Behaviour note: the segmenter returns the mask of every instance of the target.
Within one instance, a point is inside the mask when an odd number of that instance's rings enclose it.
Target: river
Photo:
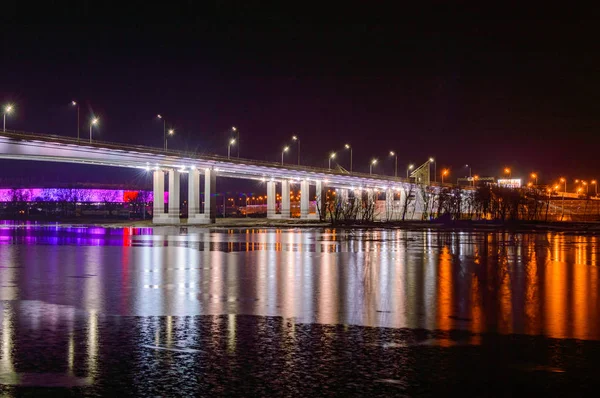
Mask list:
[[[597,236],[559,233],[536,233],[331,229],[209,229],[180,227],[120,228],[45,226],[7,224],[0,226],[0,390],[9,395],[54,393],[138,395],[433,395],[449,392],[495,395],[522,393],[585,393],[596,387],[592,375],[599,371],[600,307]]]

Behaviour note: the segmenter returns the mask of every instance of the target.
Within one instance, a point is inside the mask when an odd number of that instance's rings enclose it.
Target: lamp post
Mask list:
[[[437,182],[437,165],[435,159],[432,157],[430,157],[429,160],[429,162],[434,164],[434,182]]]
[[[504,173],[509,175],[508,176],[509,180],[511,177],[511,169],[507,167],[505,168],[504,169]]]
[[[77,108],[77,139],[79,143],[80,137],[80,109],[79,105],[77,101],[73,100],[71,104]]]
[[[170,136],[174,135],[174,129],[169,129],[167,133],[167,135],[165,139],[165,151],[169,150],[168,149],[168,145],[167,143],[168,139],[168,136]]]
[[[562,202],[561,219],[560,218],[561,222],[564,216],[565,202],[564,202],[566,191],[567,193],[567,183],[566,178],[560,178],[560,182],[563,182],[564,184],[564,190],[562,198]]]
[[[568,192],[567,191],[567,183],[566,178],[560,178],[560,182],[563,183],[564,183],[564,193]]]
[[[298,165],[300,165],[300,138],[299,140],[298,136],[294,135],[293,137],[292,135],[292,140],[297,142],[297,151]]]
[[[229,160],[230,158],[230,150],[231,146],[235,144],[236,142],[235,138],[234,138],[230,139],[230,140],[228,144],[228,154],[227,156]]]
[[[531,179],[532,177],[535,181],[535,184],[537,187],[538,183],[538,177],[537,173],[531,173]]]
[[[97,117],[93,117],[90,123],[90,133],[89,142],[92,143],[92,130],[93,126],[98,124],[99,120]]]
[[[328,160],[328,169],[331,170],[331,160],[335,158],[336,154],[337,153],[332,152],[329,157]]]
[[[591,183],[591,184],[595,186],[595,194],[597,197],[598,193],[598,185],[596,180],[592,180]]]
[[[289,150],[289,146],[285,146],[282,151],[281,156],[281,165],[285,164],[284,163],[284,154]]]
[[[240,134],[238,129],[234,126],[232,126],[231,130],[235,135],[236,133],[237,147],[237,156],[239,159],[240,155]]]
[[[14,108],[13,109],[13,105],[9,104],[4,107],[3,118],[3,130],[5,133],[6,129],[6,116],[7,114],[11,114]]]
[[[411,164],[407,167],[406,173],[406,177],[408,180],[409,176],[409,171],[413,169],[414,167],[415,166]]]
[[[442,186],[444,183],[444,177],[448,175],[449,173],[448,169],[446,169],[442,171],[441,178],[442,176],[441,181]]]
[[[373,159],[370,164],[370,175],[372,175],[372,170],[373,166],[377,164],[377,159]]]
[[[397,177],[397,155],[394,151],[390,151],[389,154],[389,155],[394,157],[395,159],[395,172],[394,176]]]
[[[352,148],[349,144],[345,144],[345,146],[344,147],[350,151],[350,173],[352,173],[353,169],[353,167],[352,162],[353,164],[352,155]]]
[[[157,118],[162,119],[163,123],[163,137],[164,149],[166,152],[167,148],[167,137],[166,124],[166,120],[160,113],[159,115],[158,113]]]
[[[586,195],[589,194],[589,187],[587,182],[586,181],[582,181],[582,183],[586,188]]]

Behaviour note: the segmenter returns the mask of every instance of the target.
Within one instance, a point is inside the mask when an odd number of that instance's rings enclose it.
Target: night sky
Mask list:
[[[490,19],[491,11],[440,6],[418,11],[394,8],[366,8],[308,9],[254,8],[245,3],[213,3],[153,6],[149,1],[114,8],[106,3],[83,1],[66,9],[61,2],[50,1],[33,16],[25,3],[16,1],[3,5],[0,101],[15,103],[17,111],[6,121],[9,129],[76,136],[76,113],[69,101],[75,99],[81,103],[81,133],[87,138],[89,113],[94,111],[102,120],[94,136],[101,140],[162,146],[162,123],[155,118],[160,112],[178,132],[169,147],[225,154],[229,128],[236,125],[241,131],[241,156],[279,162],[282,147],[296,134],[301,138],[303,164],[327,166],[327,154],[349,142],[354,148],[354,170],[368,172],[369,159],[380,158],[376,171],[393,175],[393,160],[386,156],[391,149],[397,151],[401,176],[409,162],[419,164],[434,156],[439,169],[450,167],[453,178],[467,174],[464,164],[470,164],[475,175],[499,175],[504,166],[511,166],[515,177],[538,171],[543,183],[564,174],[571,178],[600,178],[597,158],[600,147],[600,57],[597,25],[594,21],[570,23],[511,17]],[[89,173],[89,168],[40,164],[16,167],[14,162],[0,161],[0,177],[31,173],[66,174],[65,178],[96,180],[106,178],[119,182],[119,172]],[[338,162],[348,169],[348,153],[339,152]],[[295,146],[287,158],[287,162],[296,160]]]

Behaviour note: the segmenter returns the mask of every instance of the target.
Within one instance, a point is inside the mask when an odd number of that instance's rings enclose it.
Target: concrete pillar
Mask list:
[[[204,202],[203,217],[206,221],[206,223],[215,223],[216,221],[217,208],[216,197],[216,171],[209,169],[205,169],[205,189]]]
[[[325,219],[327,215],[325,211],[326,201],[325,186],[322,181],[318,180],[316,182],[316,213],[313,215],[311,215],[311,218],[319,218],[319,210]]]
[[[283,180],[281,184],[282,184],[281,203],[281,218],[291,218],[290,195],[290,184],[289,180]]]
[[[156,170],[154,176],[154,196],[163,196],[163,199],[157,202],[155,199],[154,205],[155,213],[153,217],[153,223],[158,224],[180,224],[179,213],[180,198],[179,191],[180,183],[179,185],[180,173],[175,170],[169,170],[169,192],[168,211],[165,215],[164,208],[164,171],[160,170]]]
[[[385,192],[385,221],[389,221],[393,220],[396,216],[395,212],[395,208],[394,203],[395,205],[394,196],[394,192],[393,190],[388,188]]]
[[[275,181],[267,181],[267,219],[273,219],[278,218],[276,212],[276,185]]]
[[[348,189],[338,189],[337,191],[337,195],[339,195],[339,199],[342,204],[342,205],[346,205],[348,202],[349,197],[349,193]]]
[[[300,188],[300,219],[308,219],[309,217],[309,189],[310,185],[308,180],[302,180]]]
[[[164,170],[154,170],[153,175],[153,223],[157,223],[158,218],[165,213],[164,203]]]
[[[191,169],[188,175],[188,224],[204,224],[209,222],[209,219],[200,213],[202,206],[201,207],[200,188],[200,171],[194,168],[195,169]]]
[[[180,221],[179,217],[180,211],[180,179],[181,173],[178,171],[173,169],[169,171],[169,189],[168,212],[167,211],[168,218],[172,221],[169,223],[179,223]]]

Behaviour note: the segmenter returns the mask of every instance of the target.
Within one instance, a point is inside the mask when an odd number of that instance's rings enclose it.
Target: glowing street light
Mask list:
[[[77,108],[77,139],[79,143],[80,137],[80,109],[79,105],[77,101],[74,100],[70,103]]]
[[[231,129],[232,133],[236,134],[237,150],[237,156],[239,159],[240,155],[240,134],[239,129],[238,129],[234,126],[232,126]]]
[[[237,139],[233,138],[231,139],[230,140],[228,144],[228,154],[227,156],[229,160],[230,158],[230,150],[231,146],[235,144]]]
[[[532,177],[535,181],[535,185],[538,185],[538,177],[537,173],[531,173],[531,179]]]
[[[415,167],[413,166],[415,165],[411,164],[409,165],[408,166],[406,172],[406,177],[408,180],[409,176],[409,171],[413,169]]]
[[[430,157],[429,160],[430,164],[433,163],[434,165],[434,182],[437,182],[437,165],[435,159],[432,157]]]
[[[289,146],[285,146],[282,151],[281,156],[281,165],[283,165],[284,161],[284,154],[289,150]]]
[[[395,172],[394,176],[397,177],[397,155],[394,151],[390,151],[389,154],[389,155],[394,157],[395,159]]]
[[[448,169],[444,169],[441,174],[442,179],[441,182],[442,186],[444,183],[444,177],[448,175],[449,175],[449,171]]]
[[[90,133],[89,142],[92,143],[92,130],[93,126],[97,125],[99,123],[99,119],[97,117],[93,117],[91,121],[90,122]]]
[[[582,183],[586,188],[586,194],[589,194],[589,187],[587,182],[586,181],[582,181]]]
[[[3,118],[3,130],[5,133],[6,129],[5,130],[6,123],[6,116],[7,114],[11,114],[14,108],[12,104],[8,104],[4,107]]]
[[[370,163],[370,175],[372,174],[372,170],[373,166],[377,164],[378,160],[377,159],[373,159]]]
[[[351,148],[350,144],[345,144],[344,148],[350,151],[350,173],[352,173],[352,166],[353,168],[352,161],[352,146]]]
[[[300,138],[299,140],[298,136],[294,135],[293,137],[292,135],[292,140],[297,142],[297,149],[298,165],[300,165]]]
[[[564,183],[564,191],[566,194],[567,190],[567,183],[566,178],[562,178],[561,176],[560,181],[562,183]]]
[[[511,169],[507,167],[505,168],[504,169],[504,173],[507,174],[509,179],[511,178]]]
[[[168,143],[167,145],[168,136],[173,136],[175,132],[175,130],[173,129],[169,129],[167,132],[167,138],[165,138],[165,152],[168,148]]]
[[[336,154],[335,152],[332,152],[329,157],[328,160],[328,169],[331,170],[331,160],[335,158]]]
[[[596,180],[592,180],[590,183],[590,184],[595,186],[595,194],[597,197],[598,193],[598,185]]]

